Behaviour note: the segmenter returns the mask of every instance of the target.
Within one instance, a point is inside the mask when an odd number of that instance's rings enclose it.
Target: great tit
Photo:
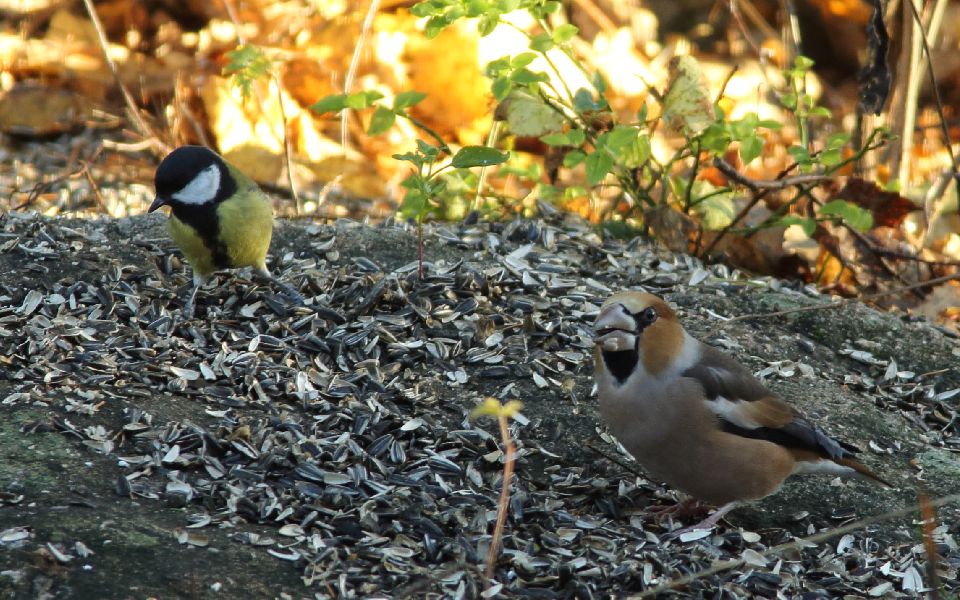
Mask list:
[[[186,145],[176,149],[163,159],[155,174],[156,197],[147,211],[152,212],[165,205],[171,208],[167,230],[193,268],[193,288],[183,311],[184,316],[191,318],[197,290],[213,272],[223,269],[249,267],[278,286],[293,302],[302,303],[300,295],[290,287],[276,280],[266,267],[266,258],[272,235],[273,222],[272,207],[269,199],[252,180],[214,151],[202,146]]]

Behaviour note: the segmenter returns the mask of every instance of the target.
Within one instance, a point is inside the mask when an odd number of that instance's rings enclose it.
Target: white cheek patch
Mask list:
[[[173,199],[184,204],[197,205],[201,205],[211,201],[215,198],[220,186],[220,171],[216,164],[212,164],[200,172],[185,186],[177,192],[171,195]]]

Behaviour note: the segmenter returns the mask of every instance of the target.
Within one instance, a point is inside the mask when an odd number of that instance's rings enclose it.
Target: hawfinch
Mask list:
[[[651,476],[702,501],[722,507],[694,528],[709,528],[740,502],[762,498],[777,491],[787,477],[797,472],[860,476],[890,486],[853,457],[855,447],[831,437],[763,385],[742,364],[687,334],[666,301],[651,294],[629,291],[614,294],[603,304],[595,322],[595,376],[599,394],[600,413],[615,436]]]

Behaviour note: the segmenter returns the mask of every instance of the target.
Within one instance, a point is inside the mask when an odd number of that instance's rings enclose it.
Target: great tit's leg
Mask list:
[[[188,319],[192,319],[194,313],[196,296],[199,289],[207,279],[207,277],[194,273],[193,278],[193,286],[189,296],[183,308],[182,313],[183,318]]]
[[[281,281],[273,275],[270,272],[265,266],[256,267],[255,271],[258,275],[264,278],[279,289],[284,296],[291,302],[298,305],[304,305],[304,298],[298,291],[291,286]]]

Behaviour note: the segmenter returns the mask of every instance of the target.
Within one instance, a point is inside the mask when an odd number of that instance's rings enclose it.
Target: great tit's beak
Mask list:
[[[153,201],[148,210],[148,214],[163,206],[167,204],[167,200],[162,197],[157,196]]]

